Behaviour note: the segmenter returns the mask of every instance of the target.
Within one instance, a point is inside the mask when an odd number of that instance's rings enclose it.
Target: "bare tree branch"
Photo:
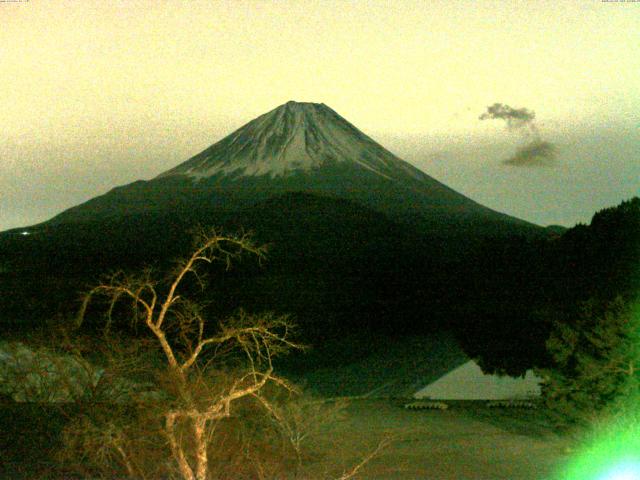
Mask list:
[[[368,454],[356,465],[347,472],[340,476],[337,480],[346,480],[354,478],[362,468],[374,458],[382,452],[391,442],[391,438],[383,438],[378,444],[376,448]]]
[[[205,321],[199,305],[184,299],[178,292],[186,276],[192,274],[199,285],[204,289],[204,278],[198,270],[198,265],[221,261],[229,268],[233,259],[248,252],[262,260],[266,248],[255,246],[247,234],[236,237],[219,235],[214,231],[203,230],[191,255],[177,266],[164,294],[159,294],[149,269],[138,276],[128,276],[121,272],[114,273],[85,295],[78,317],[78,325],[82,321],[93,298],[99,296],[106,297],[108,304],[105,331],[110,329],[115,306],[125,297],[133,302],[134,320],[140,317],[158,342],[166,359],[171,378],[175,379],[174,388],[178,402],[164,412],[164,428],[171,453],[184,480],[205,480],[209,474],[207,425],[211,422],[230,416],[233,403],[245,397],[259,397],[259,392],[270,382],[287,388],[288,384],[273,374],[272,357],[288,349],[300,347],[290,339],[292,325],[287,317],[270,315],[254,316],[241,311],[235,317],[220,323],[218,334],[205,338]],[[249,370],[216,395],[199,394],[205,386],[202,372],[198,366],[199,360],[207,346],[213,346],[214,356],[226,343],[245,352]],[[185,443],[179,435],[179,428],[189,427],[191,439]],[[177,329],[177,340],[166,328]],[[131,474],[133,466],[125,461],[126,468]],[[192,448],[192,453],[187,453],[187,448]],[[206,361],[205,368],[211,363]]]

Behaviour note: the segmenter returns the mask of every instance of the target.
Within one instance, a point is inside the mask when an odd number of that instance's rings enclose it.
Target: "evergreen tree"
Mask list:
[[[554,366],[538,372],[544,379],[543,392],[547,405],[562,416],[567,423],[587,423],[596,419],[605,411],[616,414],[639,398],[640,388],[640,338],[638,309],[632,307],[633,303],[619,296],[609,302],[593,299],[582,304],[577,320],[573,322],[556,322],[546,345]]]

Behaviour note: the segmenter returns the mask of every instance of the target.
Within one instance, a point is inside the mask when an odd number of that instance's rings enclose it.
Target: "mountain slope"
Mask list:
[[[114,189],[106,194],[63,212],[48,222],[54,224],[93,221],[100,218],[116,218],[126,216],[164,214],[187,215],[195,211],[213,213],[243,208],[276,195],[297,191],[353,200],[388,215],[394,220],[419,225],[433,234],[450,235],[525,233],[540,231],[536,226],[485,207],[458,193],[395,156],[360,131],[330,108],[322,104],[289,102],[250,122],[215,144],[183,163],[149,181],[140,181]]]
[[[255,119],[194,157],[159,176],[186,175],[195,178],[206,178],[219,175],[228,177],[268,175],[272,178],[289,176],[302,171],[309,172],[337,163],[353,163],[385,178],[403,181],[415,179],[421,181],[427,180],[426,175],[393,155],[324,104],[300,103],[291,101]]]
[[[55,310],[69,314],[77,307],[78,289],[94,283],[99,274],[117,269],[135,271],[147,266],[160,273],[173,267],[173,260],[187,254],[191,245],[191,229],[196,225],[220,227],[228,233],[243,229],[254,230],[257,242],[271,244],[267,264],[259,269],[248,261],[228,272],[210,272],[215,279],[203,295],[204,302],[212,305],[209,318],[218,318],[240,306],[254,313],[269,310],[294,316],[309,343],[332,345],[349,333],[375,331],[398,335],[447,326],[462,312],[476,312],[475,305],[460,307],[470,295],[468,270],[474,263],[474,250],[480,242],[493,244],[496,236],[545,235],[544,229],[487,208],[463,196],[393,155],[324,105],[288,103],[252,121],[194,157],[151,180],[124,185],[59,214],[47,222],[26,229],[31,235],[19,235],[19,231],[0,233],[0,325],[3,318],[32,318],[35,324]],[[482,289],[476,297],[485,299]]]

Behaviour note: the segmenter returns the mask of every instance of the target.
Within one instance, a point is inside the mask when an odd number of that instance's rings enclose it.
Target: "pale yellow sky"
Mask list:
[[[177,1],[31,0],[25,3],[0,4],[0,75],[4,82],[0,102],[10,135],[38,131],[75,138],[90,129],[106,130],[156,117],[168,122],[237,120],[251,118],[290,99],[323,102],[369,130],[398,132],[462,132],[482,126],[474,121],[487,105],[497,101],[534,109],[540,118],[558,122],[630,115],[640,107],[640,5],[604,3],[590,0],[552,1],[354,1]]]
[[[61,156],[41,154],[48,150],[77,152],[64,160],[65,170],[85,174],[83,167],[97,160],[81,156],[115,145],[113,165],[126,165],[127,156],[141,158],[140,149],[158,140],[166,154],[134,172],[148,171],[147,179],[174,164],[176,155],[185,159],[251,119],[289,100],[324,102],[368,134],[386,136],[450,136],[469,138],[500,133],[503,126],[495,122],[481,122],[476,118],[494,101],[535,110],[542,131],[587,130],[595,125],[640,125],[640,3],[611,3],[598,0],[478,1],[295,1],[33,0],[0,4],[0,119],[2,126],[0,156],[1,189],[26,164],[47,169],[54,180]],[[0,198],[0,211],[8,211],[16,199]],[[21,214],[7,224],[0,219],[0,228],[22,220]]]

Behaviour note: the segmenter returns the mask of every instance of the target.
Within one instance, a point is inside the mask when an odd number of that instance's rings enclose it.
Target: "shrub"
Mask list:
[[[619,297],[609,302],[592,299],[582,304],[579,315],[574,322],[556,322],[546,345],[554,366],[538,372],[545,380],[542,391],[546,404],[563,418],[565,424],[581,424],[594,422],[603,413],[614,414],[622,411],[632,402],[640,398],[640,333],[639,318],[631,303]]]

